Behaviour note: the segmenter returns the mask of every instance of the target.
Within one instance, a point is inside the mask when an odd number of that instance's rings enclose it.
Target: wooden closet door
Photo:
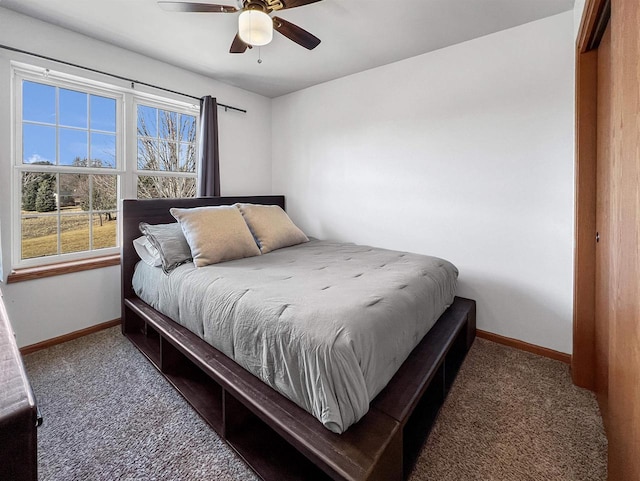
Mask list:
[[[612,14],[611,18],[612,36],[611,50],[613,69],[613,173],[611,177],[613,191],[611,213],[613,270],[610,274],[611,301],[614,310],[609,327],[608,423],[609,445],[609,480],[614,481],[640,481],[640,27],[640,2],[636,0],[612,0]]]
[[[605,424],[607,419],[609,356],[609,327],[612,309],[611,303],[612,289],[611,291],[612,231],[611,220],[612,172],[613,158],[612,154],[613,128],[613,104],[611,50],[611,25],[608,25],[598,48],[597,113],[597,135],[596,228],[596,261],[595,322],[596,392]]]
[[[578,56],[576,202],[576,281],[574,369],[576,382],[589,387],[595,385],[607,428],[609,463],[609,481],[640,481],[640,27],[640,0],[587,0],[578,40]],[[599,232],[599,243],[593,243],[593,231]],[[606,25],[604,35],[600,38],[601,28]]]

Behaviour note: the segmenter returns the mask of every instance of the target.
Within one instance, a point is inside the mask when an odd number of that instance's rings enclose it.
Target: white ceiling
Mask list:
[[[258,64],[258,48],[239,55],[228,54],[231,42],[237,31],[237,14],[171,13],[160,9],[155,0],[1,0],[4,7],[142,54],[269,97],[275,97],[330,80],[424,53],[573,9],[574,0],[328,0],[276,13],[281,17],[309,31],[321,39],[322,43],[313,51],[306,50],[276,32],[272,43],[260,49],[262,63]],[[214,4],[236,5],[234,0],[211,0]]]

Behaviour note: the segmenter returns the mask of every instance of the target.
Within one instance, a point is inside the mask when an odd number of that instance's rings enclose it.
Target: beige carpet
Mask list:
[[[38,431],[40,480],[254,480],[255,476],[200,418],[119,332],[117,327],[26,356],[25,363],[46,422]],[[567,365],[481,340],[476,341],[463,366],[410,478],[414,481],[499,481],[554,480],[573,481],[606,480],[606,442],[594,395],[572,386]]]
[[[457,481],[476,480],[527,481],[531,480],[604,481],[607,475],[606,458],[607,443],[595,397],[591,392],[574,386],[571,381],[569,369],[566,364],[503,346],[477,338],[470,351],[414,469],[411,480]]]

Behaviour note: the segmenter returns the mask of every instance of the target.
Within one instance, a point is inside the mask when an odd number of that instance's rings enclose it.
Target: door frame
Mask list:
[[[611,0],[587,0],[584,10],[576,43],[576,112],[575,181],[574,274],[573,337],[573,350],[571,364],[572,377],[574,384],[595,391],[596,368],[595,349],[595,302],[596,256],[595,242],[596,228],[596,189],[597,87],[597,49],[611,15]]]

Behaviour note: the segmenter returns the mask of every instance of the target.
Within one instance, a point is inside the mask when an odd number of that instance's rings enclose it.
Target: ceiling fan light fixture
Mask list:
[[[242,41],[249,45],[256,46],[262,46],[271,42],[273,37],[273,22],[270,16],[266,13],[259,10],[252,9],[243,11],[239,17],[239,36]]]

